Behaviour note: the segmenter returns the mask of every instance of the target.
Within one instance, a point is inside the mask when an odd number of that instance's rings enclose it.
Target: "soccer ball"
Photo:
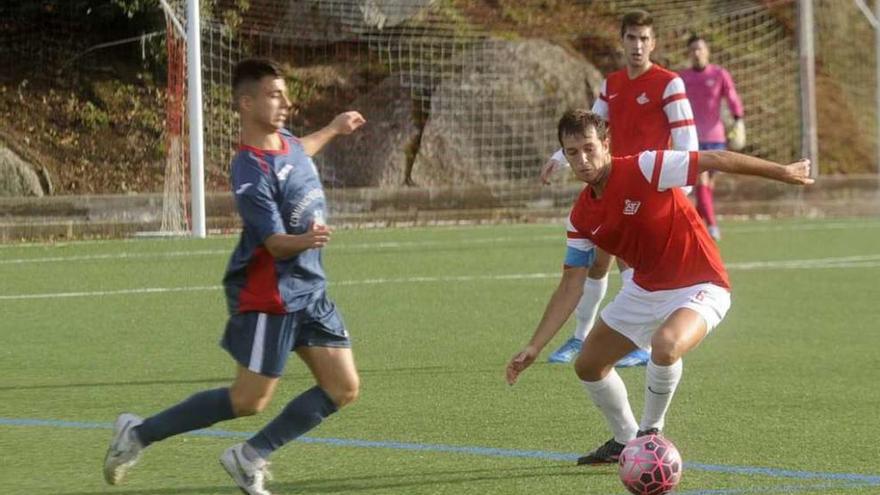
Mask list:
[[[681,478],[683,465],[681,457],[677,449],[670,441],[659,435],[645,435],[628,442],[619,457],[619,476],[624,485],[633,495],[664,495],[672,492],[678,484]]]

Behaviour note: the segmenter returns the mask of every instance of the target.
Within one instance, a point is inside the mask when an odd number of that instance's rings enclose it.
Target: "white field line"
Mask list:
[[[742,233],[765,232],[788,231],[813,231],[830,230],[853,229],[873,229],[880,228],[880,222],[869,220],[864,221],[836,222],[806,224],[784,225],[775,225],[771,223],[763,224],[741,225],[733,224],[728,227],[723,229],[723,233]]]
[[[519,243],[519,245],[536,241],[558,241],[560,246],[564,245],[565,239],[564,235],[547,235],[530,237],[499,237],[476,239],[421,241],[386,241],[351,244],[332,245],[328,249],[335,251],[382,249],[424,248],[443,246],[474,245],[504,243]],[[39,257],[0,259],[0,265],[12,265],[40,263],[113,260],[136,259],[164,259],[169,258],[222,255],[227,257],[233,252],[231,248],[219,249],[134,253],[124,253]]]
[[[520,244],[537,241],[556,241],[563,242],[564,237],[560,235],[543,235],[530,237],[510,236],[475,239],[421,241],[383,241],[352,244],[331,245],[330,250],[337,251],[385,249],[426,248],[453,245],[476,245],[502,243]],[[231,248],[219,249],[193,250],[143,253],[126,253],[60,256],[0,259],[0,265],[13,265],[35,263],[90,261],[132,259],[151,259],[182,258],[200,256],[228,256],[231,252]],[[863,229],[880,227],[880,222],[853,223],[840,222],[833,223],[780,226],[773,225],[732,227],[724,231],[728,234],[778,231],[819,230],[831,230],[855,228]]]
[[[796,260],[741,262],[727,264],[727,268],[732,271],[807,269],[880,268],[880,254],[872,255]],[[331,282],[331,286],[353,286],[421,283],[437,283],[517,280],[555,279],[559,277],[559,272],[539,273],[526,273],[483,275],[401,277],[397,278],[379,278],[356,280],[346,280]],[[120,295],[150,294],[176,292],[216,291],[224,288],[219,285],[205,286],[138,288],[101,291],[89,291],[56,293],[0,295],[0,300],[16,300],[47,299]]]
[[[332,246],[332,250],[391,249],[453,245],[486,244],[501,242],[520,243],[534,241],[547,241],[564,239],[563,235],[542,235],[533,237],[511,236],[477,239],[446,240],[428,241],[384,241]],[[42,257],[35,257],[0,260],[0,265],[48,262],[86,261],[92,260],[184,257],[206,255],[227,255],[231,253],[231,248],[193,251],[176,251],[149,253],[128,253]],[[780,225],[732,225],[724,230],[724,234],[733,234],[761,232],[794,231],[809,231],[880,228],[880,222],[865,220],[867,221],[835,222],[812,224]],[[114,240],[75,241],[57,245],[66,247],[95,244],[122,243],[140,243],[144,240],[132,239]],[[0,250],[12,248],[45,248],[49,245],[42,243],[25,243],[23,244],[0,244]],[[451,230],[473,229],[475,227],[469,226]],[[213,238],[233,238],[236,236],[218,236]],[[565,226],[559,225],[560,233]]]
[[[176,251],[149,253],[123,253],[86,255],[58,256],[34,258],[0,259],[0,265],[26,264],[39,263],[64,262],[85,261],[113,260],[128,259],[150,259],[163,258],[186,257],[226,254],[230,254],[231,250],[227,249],[221,250],[206,250]]]

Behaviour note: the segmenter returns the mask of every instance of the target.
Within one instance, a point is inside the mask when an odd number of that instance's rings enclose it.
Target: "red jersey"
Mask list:
[[[568,247],[584,251],[596,246],[618,257],[635,269],[633,281],[645,290],[652,291],[682,288],[702,283],[710,283],[729,289],[730,283],[716,244],[709,235],[694,207],[679,187],[695,184],[698,173],[698,154],[694,152],[670,151],[647,151],[640,154],[612,159],[610,174],[601,197],[595,199],[591,185],[585,187],[571,210],[568,223]]]
[[[649,150],[669,149],[686,150],[698,150],[698,142],[692,109],[687,97],[682,79],[675,73],[654,64],[649,70],[634,79],[630,79],[626,69],[610,73],[602,85],[599,98],[594,103],[592,111],[600,115],[609,123],[611,150],[614,156],[626,156]]]

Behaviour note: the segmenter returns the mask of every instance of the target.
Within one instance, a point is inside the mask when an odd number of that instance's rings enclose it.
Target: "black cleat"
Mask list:
[[[612,438],[597,449],[577,459],[577,465],[613,464],[618,463],[619,457],[625,446]]]
[[[649,428],[645,430],[640,430],[638,431],[636,436],[637,438],[645,436],[652,435],[662,436],[662,432],[657,428]]]

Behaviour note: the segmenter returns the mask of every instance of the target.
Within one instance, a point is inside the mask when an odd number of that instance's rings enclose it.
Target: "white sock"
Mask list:
[[[598,312],[599,306],[607,291],[608,285],[608,277],[607,275],[600,279],[593,279],[588,277],[585,282],[583,294],[577,307],[575,312],[576,316],[576,325],[574,335],[578,340],[584,341],[589,333],[594,324]]]
[[[646,372],[646,383],[644,411],[640,427],[642,431],[652,428],[664,429],[665,416],[677,386],[682,376],[683,363],[680,358],[676,363],[669,366],[660,366],[649,360]]]
[[[604,415],[609,426],[613,432],[616,441],[625,444],[636,436],[638,426],[629,403],[625,384],[614,369],[604,378],[595,382],[581,381],[592,400]]]

